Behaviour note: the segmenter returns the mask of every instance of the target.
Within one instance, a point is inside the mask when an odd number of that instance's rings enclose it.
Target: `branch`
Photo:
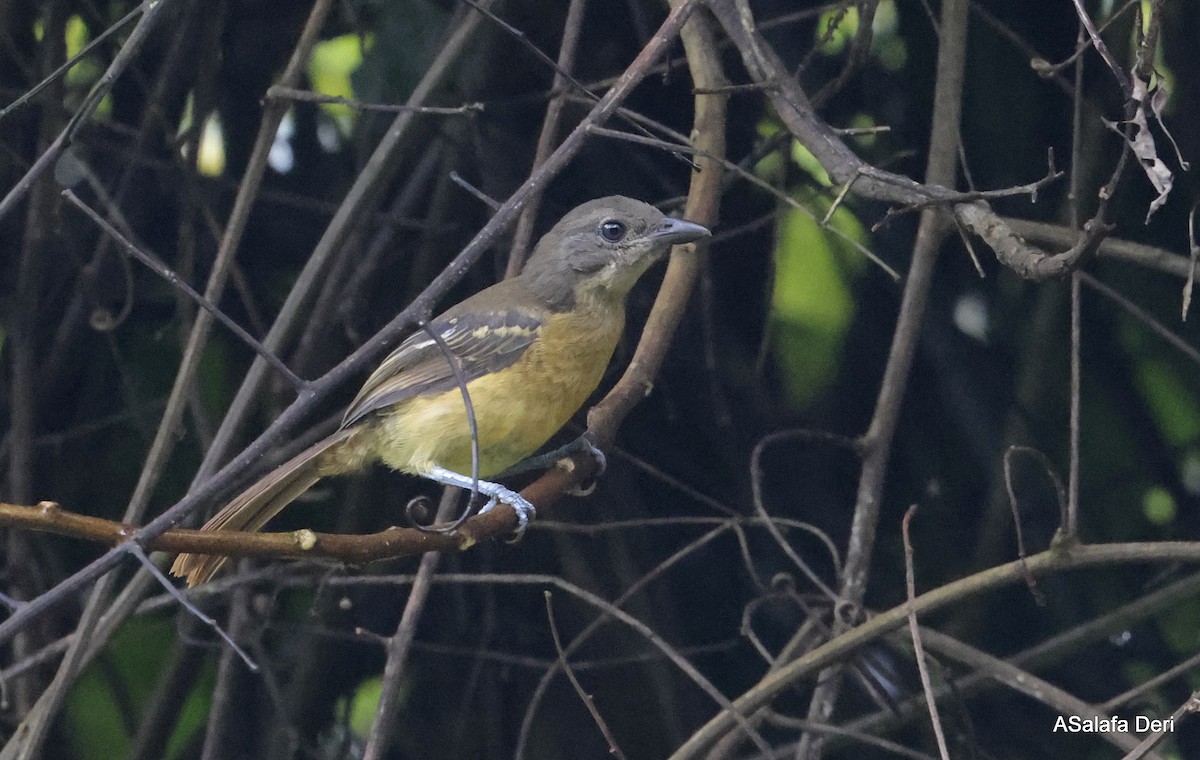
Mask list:
[[[470,520],[453,535],[424,532],[414,528],[392,527],[373,534],[355,535],[320,533],[306,529],[284,532],[206,531],[173,527],[140,543],[146,551],[181,552],[241,557],[308,559],[326,559],[355,565],[437,551],[465,550],[481,540],[509,535],[517,526],[516,513],[494,509]],[[43,501],[33,506],[0,503],[0,528],[17,528],[73,537],[118,547],[138,534],[136,525],[78,514],[63,509],[55,502]]]
[[[904,626],[910,613],[925,616],[950,605],[996,589],[1024,581],[1025,569],[1020,561],[1011,561],[934,589],[884,612],[834,638],[767,676],[733,702],[734,708],[746,716],[770,704],[775,697],[807,678],[815,677],[820,670],[844,660],[867,645]],[[1044,551],[1028,558],[1028,572],[1039,577],[1090,567],[1132,564],[1185,562],[1200,565],[1200,542],[1149,542],[1075,546]],[[701,757],[704,750],[733,727],[732,718],[724,711],[695,732],[668,760],[690,760]]]
[[[535,189],[560,173],[585,143],[588,127],[607,120],[663,53],[700,0],[681,0],[613,87],[535,173],[505,203],[479,233],[414,302],[357,351],[315,382],[261,436],[206,482],[149,523],[129,533],[128,540],[147,544],[210,499],[215,492],[227,487],[300,423],[324,398],[367,367],[403,336],[415,318],[429,311],[512,221]],[[32,620],[77,593],[99,577],[116,567],[129,551],[119,545],[21,608],[0,624],[0,643],[8,640]],[[497,522],[506,526],[500,533],[510,532],[517,527],[517,516],[510,506],[501,505],[487,513],[473,518],[462,527],[458,540],[473,541],[485,536],[499,535],[493,529]],[[581,481],[587,473],[571,475],[556,470],[538,480],[522,493],[537,506],[548,504],[575,481]],[[270,337],[264,344],[271,347]]]
[[[861,440],[862,460],[844,566],[839,588],[840,606],[850,612],[834,621],[835,636],[857,620],[868,583],[893,443],[919,340],[938,255],[950,227],[942,216],[928,209],[921,214],[912,259],[901,298],[900,309],[870,423]],[[947,186],[954,182],[957,167],[968,22],[967,0],[947,0],[943,2],[926,179]],[[807,719],[819,723],[828,722],[835,709],[841,684],[838,670],[830,669],[812,694]],[[814,756],[819,754],[821,739],[807,735],[801,741]]]
[[[906,205],[948,204],[960,222],[994,248],[1000,261],[1023,277],[1040,280],[1058,277],[1073,270],[1093,251],[1108,230],[1099,216],[1091,233],[1068,251],[1053,254],[1029,245],[1008,227],[1003,219],[982,201],[962,202],[959,195],[933,178],[923,185],[907,177],[879,169],[863,161],[842,141],[841,135],[817,115],[809,98],[762,36],[745,0],[708,0],[708,5],[736,46],[750,75],[763,89],[787,130],[810,151],[838,186],[852,185],[855,193],[862,197]]]
[[[692,255],[672,255],[663,283],[628,368],[614,387],[588,414],[588,425],[601,449],[614,442],[617,427],[652,386],[683,313],[701,267],[700,251],[706,250],[706,242],[692,245]],[[700,94],[695,96],[694,139],[699,170],[692,174],[684,217],[711,228],[717,223],[725,149],[726,107],[729,95],[724,94]],[[695,86],[718,89],[727,83],[716,53],[716,45],[710,25],[697,19],[683,28],[681,35],[687,52],[687,61]],[[673,0],[672,15],[689,4],[683,0]]]

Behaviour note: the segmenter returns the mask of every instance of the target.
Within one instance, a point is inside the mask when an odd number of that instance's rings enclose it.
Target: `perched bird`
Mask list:
[[[667,217],[650,205],[620,195],[592,200],[572,210],[539,241],[521,274],[491,286],[455,305],[428,324],[441,343],[422,330],[407,338],[368,378],[344,415],[340,429],[273,470],[226,505],[202,527],[206,530],[256,530],[323,477],[360,471],[377,460],[394,469],[465,489],[472,486],[472,438],[464,399],[446,350],[455,356],[471,400],[478,431],[478,491],[490,498],[485,510],[501,500],[517,509],[522,529],[534,512],[531,504],[518,494],[485,478],[495,476],[534,453],[562,427],[598,386],[624,328],[626,297],[638,278],[673,245],[693,241],[710,234],[702,225]],[[183,553],[176,558],[171,571],[192,586],[207,581],[226,562],[224,557]]]

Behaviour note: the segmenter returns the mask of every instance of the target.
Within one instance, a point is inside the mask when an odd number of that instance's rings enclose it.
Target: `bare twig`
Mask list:
[[[554,617],[551,591],[543,591],[545,600],[547,619],[560,666],[604,737],[608,745],[610,754],[622,760],[626,758],[613,735],[596,706],[593,699],[584,689],[567,661]]]
[[[257,672],[260,668],[250,657],[224,630],[215,619],[199,610],[176,586],[146,554],[137,544],[132,544],[131,553],[152,576],[158,581],[159,585],[189,613],[214,630],[220,638],[224,640],[252,672]]]
[[[1154,746],[1160,742],[1170,733],[1174,732],[1176,721],[1181,721],[1187,715],[1200,712],[1200,691],[1193,692],[1191,696],[1172,713],[1168,722],[1164,721],[1163,728],[1153,731],[1126,755],[1121,760],[1138,760],[1150,753]]]
[[[0,202],[0,220],[7,215],[32,187],[35,180],[52,165],[65,148],[71,144],[76,132],[91,115],[111,89],[117,78],[125,71],[146,41],[158,22],[174,4],[171,0],[146,0],[137,9],[143,14],[109,66],[94,85],[76,112],[55,140],[46,148],[29,169]]]
[[[489,196],[477,187],[468,181],[456,172],[452,171],[448,178],[455,184],[462,188],[479,201],[490,209],[493,213],[499,210],[502,204]]]
[[[1059,547],[1030,556],[1027,569],[1018,561],[1009,562],[947,584],[918,596],[911,604],[906,603],[878,614],[766,676],[740,697],[734,700],[734,706],[744,715],[751,714],[770,703],[776,696],[804,679],[815,677],[821,669],[844,660],[867,644],[903,626],[911,611],[923,616],[984,592],[1023,581],[1027,572],[1039,577],[1085,567],[1153,561],[1160,562],[1186,561],[1200,564],[1200,542],[1154,542],[1136,544],[1079,545]],[[692,760],[700,757],[704,750],[733,727],[731,717],[718,715],[696,731],[670,756],[669,760]],[[929,645],[929,632],[925,631],[925,642]]]
[[[1121,294],[1116,290],[1087,273],[1080,273],[1082,282],[1092,289],[1114,302],[1153,332],[1168,342],[1189,360],[1196,364],[1200,364],[1200,351],[1175,332],[1169,329],[1151,314]]]
[[[511,222],[533,188],[561,171],[582,146],[588,125],[606,120],[646,73],[689,16],[700,0],[682,0],[613,88],[532,177],[518,189],[474,239],[420,297],[369,342],[320,379],[279,417],[269,430],[200,487],[151,522],[133,532],[128,538],[146,543],[198,507],[207,497],[227,486],[308,414],[315,403],[362,369],[395,342],[415,316],[427,314],[433,304],[483,251],[501,230]],[[0,623],[0,642],[6,641],[32,619],[44,613],[119,564],[128,550],[119,546],[78,571]],[[522,492],[535,504],[547,503],[577,478],[581,480],[591,473],[582,466],[570,474],[558,468]],[[515,511],[503,505],[467,522],[459,533],[462,540],[473,540],[477,529],[494,523],[507,526],[502,532],[514,530],[518,523]],[[248,378],[241,391],[258,386]],[[704,217],[692,214],[691,218],[704,221]],[[273,347],[269,336],[264,345]],[[349,214],[349,204],[340,211]],[[449,44],[442,52],[455,48]]]
[[[1100,36],[1099,32],[1082,4],[1081,0],[1073,0],[1079,20],[1091,39],[1092,45],[1105,61],[1121,89],[1125,100],[1129,100],[1132,96],[1132,85],[1127,74],[1108,49]]]
[[[1097,250],[1099,256],[1133,263],[1146,268],[1164,272],[1180,278],[1187,279],[1191,266],[1188,257],[1182,256],[1167,249],[1115,238],[1108,236],[1101,241]],[[1049,223],[1005,217],[1004,221],[1014,233],[1044,243],[1068,247],[1078,240],[1079,232],[1066,226]]]
[[[629,585],[611,604],[615,607],[621,607],[679,563],[723,534],[732,526],[732,521],[724,523],[702,535],[657,564],[653,569]],[[538,707],[542,704],[550,685],[562,666],[557,662],[547,667],[529,699],[516,744],[514,756],[518,758],[523,756]],[[561,653],[560,658],[569,657],[586,643],[602,626],[610,621],[609,616],[600,616],[588,624],[569,644]]]
[[[964,0],[949,0],[943,4],[926,186],[867,168],[817,116],[798,82],[784,74],[781,62],[754,27],[753,17],[745,0],[710,0],[709,7],[734,41],[751,76],[758,81],[773,81],[779,87],[769,93],[777,114],[792,133],[812,151],[836,183],[846,183],[857,173],[855,191],[879,198],[913,193],[920,196],[944,195],[955,182],[969,3]],[[840,587],[841,607],[850,610],[849,620],[839,620],[834,632],[843,631],[855,618],[866,588],[892,443],[923,318],[937,255],[947,227],[937,213],[923,211],[890,351],[870,425],[862,438],[863,458],[844,572]],[[828,722],[840,689],[840,679],[832,669],[824,674],[811,699],[807,719],[818,724]],[[807,757],[818,751],[819,737],[806,737],[799,755]],[[986,207],[981,200],[955,207]]]
[[[74,55],[69,58],[61,65],[35,85],[22,93],[22,95],[0,110],[0,120],[34,98],[49,86],[57,81],[80,61],[89,55],[98,47],[119,31],[124,28],[129,21],[142,14],[150,0],[144,0],[120,19],[116,21],[84,46]]]
[[[330,222],[289,293],[263,343],[270,351],[280,351],[300,322],[301,314],[334,254],[340,249],[356,219],[373,204],[399,170],[399,151],[417,120],[417,114],[410,110],[398,114],[374,150]],[[215,436],[195,477],[194,483],[201,483],[216,471],[251,408],[259,399],[266,368],[266,364],[256,359],[249,369]],[[452,33],[410,95],[406,105],[422,107],[448,74],[451,66],[478,31],[482,20],[478,13],[469,13]],[[242,185],[220,250],[236,248],[244,232],[252,200],[260,183],[267,153],[274,138],[277,122],[268,135],[261,127],[255,149],[255,158]],[[432,304],[423,302],[405,314],[406,319],[398,324],[393,323],[392,332],[399,333],[401,326],[413,323],[411,317],[427,318]],[[286,111],[286,101],[271,100],[269,114],[280,119]],[[443,293],[434,283],[430,303]],[[387,348],[388,342],[381,337],[377,341],[380,348]],[[448,288],[451,276],[441,282],[441,287]],[[267,141],[259,159],[264,137]],[[280,82],[293,87],[295,82]],[[489,5],[495,0],[484,0]]]
[[[741,166],[722,157],[680,142],[674,143],[650,137],[634,135],[622,131],[599,127],[595,127],[589,130],[590,134],[658,148],[692,154],[699,158],[719,159],[722,166],[731,173],[765,191],[787,205],[821,224],[824,230],[861,253],[869,260],[880,268],[894,281],[899,282],[902,278],[896,270],[881,259],[867,247],[835,226],[827,226],[826,223],[836,209],[837,200],[822,219],[802,203]]]
[[[569,71],[573,68],[579,37],[583,27],[583,15],[587,0],[571,0],[566,14],[552,89],[556,94],[549,102],[539,134],[532,166],[535,172],[544,162],[549,155],[556,137],[566,99],[566,89]],[[543,195],[540,190],[533,194],[518,220],[517,227],[505,271],[505,277],[515,276],[521,269],[528,254],[534,228]]]
[[[284,100],[343,105],[356,110],[387,113],[404,113],[408,112],[425,115],[453,115],[472,116],[483,111],[486,107],[480,102],[473,102],[454,107],[439,107],[402,104],[366,103],[340,96],[330,95],[276,84],[267,90],[266,99],[284,99]]]
[[[430,552],[422,557],[410,592],[395,633],[387,640],[387,660],[384,668],[382,688],[364,753],[364,760],[376,760],[387,756],[396,725],[394,717],[403,690],[405,665],[415,637],[417,625],[425,608],[433,578],[441,558],[440,553]],[[446,488],[437,512],[436,520],[440,522],[449,519],[456,501],[457,489]]]
[[[841,437],[808,430],[791,430],[778,432],[764,437],[757,442],[751,453],[749,465],[753,503],[756,511],[771,535],[784,553],[801,571],[818,590],[834,603],[838,602],[838,595],[825,582],[796,552],[781,533],[766,509],[763,497],[761,458],[766,449],[778,441],[797,439],[807,441],[823,442],[848,448],[857,453],[857,447],[851,442]],[[841,575],[842,566],[838,550],[825,533],[811,526],[808,531],[821,540],[829,551],[833,568]]]
[[[929,628],[922,628],[922,635],[928,647],[943,657],[986,671],[990,677],[1008,688],[1025,695],[1052,708],[1060,715],[1073,715],[1085,718],[1108,717],[1103,711],[1051,683],[1009,663],[982,652],[951,637]],[[1127,732],[1113,731],[1100,734],[1112,745],[1128,751],[1137,744],[1137,737]],[[1167,760],[1160,757],[1155,760]]]
[[[1065,176],[1064,172],[1055,168],[1051,154],[1050,165],[1046,175],[1034,182],[1000,189],[953,193],[946,197],[932,198],[908,204],[902,207],[889,209],[883,218],[872,227],[876,230],[889,222],[890,218],[933,206],[957,204],[986,199],[988,200],[1025,195],[1029,195],[1031,203],[1036,203],[1039,190]]]
[[[306,382],[297,376],[274,354],[269,351],[243,328],[226,315],[210,300],[196,291],[158,258],[140,249],[79,198],[71,189],[64,189],[61,195],[78,208],[120,246],[127,253],[135,258],[210,314],[256,353],[273,366],[294,388],[301,389]]]
[[[932,725],[942,760],[949,760],[949,754],[926,661],[924,647],[919,628],[914,604],[916,596],[915,587],[915,576],[913,564],[913,550],[910,533],[910,523],[917,509],[916,505],[911,505],[906,512],[902,522],[902,535],[904,548],[905,578],[908,612],[907,619],[914,650],[914,655],[918,669]]]

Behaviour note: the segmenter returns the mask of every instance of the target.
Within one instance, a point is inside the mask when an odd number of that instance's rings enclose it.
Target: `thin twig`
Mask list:
[[[1026,570],[1019,561],[1012,561],[946,584],[918,596],[914,600],[877,614],[766,676],[733,702],[743,715],[749,715],[770,704],[775,697],[806,679],[816,677],[821,670],[845,659],[871,642],[905,625],[910,611],[923,616],[1001,587],[1023,582]],[[1027,571],[1039,577],[1087,567],[1149,561],[1168,562],[1179,560],[1185,554],[1190,556],[1190,563],[1200,563],[1200,544],[1180,541],[1132,544],[1078,545],[1059,547],[1030,556]],[[667,760],[693,760],[700,757],[707,747],[733,728],[732,718],[722,713],[695,731]],[[927,645],[930,634],[924,631]]]
[[[1093,46],[1105,61],[1121,89],[1124,98],[1127,102],[1132,97],[1132,86],[1128,76],[1104,43],[1097,29],[1080,0],[1073,0],[1079,20],[1090,36]]]
[[[838,602],[838,595],[796,552],[781,533],[766,509],[763,493],[761,459],[767,448],[780,441],[798,439],[808,441],[817,441],[841,446],[857,453],[857,448],[853,443],[839,436],[803,429],[778,432],[765,436],[757,442],[751,452],[749,465],[752,500],[756,512],[785,555],[792,561],[818,590],[834,603]],[[824,532],[813,526],[807,531],[819,538],[829,551],[833,567],[840,575],[841,561],[837,548]]]
[[[55,82],[80,61],[89,55],[98,47],[119,31],[125,27],[127,23],[142,13],[152,0],[144,0],[122,17],[112,24],[52,72],[0,111],[0,120],[34,98],[46,88]]]
[[[820,224],[821,218],[811,210],[794,198],[738,164],[730,161],[721,156],[719,159],[723,168],[761,189]],[[622,131],[598,127],[594,127],[589,131],[596,136],[611,138],[664,149],[690,153],[698,158],[719,158],[708,152],[679,142],[673,143],[650,137],[637,136]],[[895,282],[899,282],[902,278],[896,270],[881,259],[863,244],[835,226],[823,226],[823,229],[857,250],[879,267]]]
[[[1073,715],[1085,718],[1106,717],[1095,706],[1035,675],[930,628],[922,627],[922,636],[928,648],[943,657],[988,672],[990,677],[1013,691],[1027,696],[1045,705],[1059,715]],[[1102,733],[1103,739],[1116,747],[1126,750],[1132,749],[1138,742],[1136,736],[1129,732],[1114,731]]]
[[[403,676],[408,656],[414,642],[417,625],[424,610],[441,557],[440,553],[430,552],[422,557],[407,600],[395,633],[387,642],[387,659],[384,669],[381,691],[363,755],[364,760],[376,760],[387,756],[396,726],[395,715],[405,681]],[[449,487],[444,490],[435,520],[442,521],[448,519],[454,507],[456,490]]]
[[[502,204],[489,196],[481,190],[461,176],[456,171],[452,171],[449,176],[451,181],[465,190],[478,200],[489,208],[493,213],[497,211],[501,208]]]
[[[466,267],[481,255],[500,230],[515,219],[516,213],[533,188],[561,172],[571,158],[581,149],[588,125],[605,121],[658,59],[700,0],[681,0],[664,21],[658,31],[627,69],[625,74],[537,172],[517,190],[475,238],[415,302],[380,331],[374,339],[315,382],[262,435],[222,469],[151,522],[133,532],[131,537],[143,542],[157,537],[219,490],[227,487],[310,412],[313,406],[370,363],[396,340],[415,315],[427,314],[431,307],[465,271]],[[102,555],[23,607],[0,624],[0,643],[8,640],[32,620],[74,595],[120,563],[128,550],[121,545]],[[582,467],[573,474],[556,469],[529,487],[525,493],[535,504],[558,493],[577,477],[587,477]],[[518,523],[514,510],[503,505],[466,523],[460,533],[470,532],[474,524],[487,531],[498,529],[496,535],[512,531]],[[257,393],[257,384],[248,380],[238,392]],[[348,201],[339,211],[339,216],[348,215],[356,205]],[[458,50],[450,43],[442,51],[452,57]],[[437,535],[425,537],[432,545]],[[264,345],[273,346],[269,336]]]
[[[553,612],[552,599],[552,593],[547,589],[544,593],[547,618],[552,638],[558,658],[559,665],[589,712],[608,745],[610,754],[622,760],[627,760],[615,738],[596,706],[592,697],[583,688],[570,665],[567,663]]]
[[[1065,172],[1055,169],[1051,156],[1051,165],[1046,175],[1036,181],[1006,188],[953,193],[943,197],[926,199],[908,204],[902,207],[888,209],[884,218],[875,224],[873,228],[877,229],[888,222],[890,218],[933,206],[957,204],[980,200],[990,200],[1025,195],[1029,195],[1032,203],[1036,203],[1038,190],[1056,181],[1064,176]]]
[[[396,115],[333,216],[285,300],[263,343],[272,351],[281,351],[301,321],[302,313],[313,291],[321,282],[330,260],[348,237],[352,227],[392,181],[400,168],[398,159],[401,147],[416,123],[417,113],[406,111]],[[260,400],[267,365],[256,358],[239,388],[193,481],[199,483],[212,476],[222,462],[253,405]],[[268,113],[275,127],[267,134],[265,129],[269,124],[265,116],[256,140],[254,159],[241,186],[220,250],[235,249],[243,236],[250,209],[266,166],[266,158],[287,104],[281,101],[269,101]],[[478,32],[481,22],[479,14],[469,13],[450,35],[405,103],[411,106],[423,106],[449,74],[454,62]],[[433,302],[448,288],[452,276],[431,285],[430,303],[420,301],[404,313],[405,321],[392,323],[391,333],[399,333],[401,326],[411,325],[410,317],[428,318]],[[368,348],[356,354],[364,365],[373,356]],[[375,348],[385,349],[389,342],[381,336],[376,338]],[[332,382],[340,373],[337,368],[326,376]],[[295,82],[281,80],[280,84],[295,86]],[[265,446],[266,442],[260,437],[258,443]],[[320,392],[314,392],[313,397],[320,398]]]
[[[276,98],[294,101],[344,105],[355,110],[389,113],[404,113],[408,112],[425,115],[457,115],[472,116],[483,111],[486,106],[481,102],[471,102],[455,107],[441,107],[401,104],[367,103],[344,97],[279,85],[275,85],[268,89],[266,96],[267,100]]]
[[[1174,731],[1176,721],[1181,721],[1186,715],[1200,712],[1200,690],[1192,693],[1190,697],[1173,712],[1168,723],[1164,721],[1164,728],[1152,732],[1125,756],[1121,760],[1138,760],[1146,755],[1168,734]]]
[[[534,44],[523,31],[506,22],[486,7],[478,0],[461,0],[465,3],[478,11],[533,53],[537,58],[552,69],[556,73],[556,78],[561,77],[594,103],[599,103],[601,98],[576,79],[571,73]],[[680,153],[672,153],[676,158],[688,164],[694,170],[698,170],[697,166]]]
[[[929,673],[915,608],[915,576],[913,560],[914,553],[910,533],[910,523],[917,509],[915,504],[909,507],[902,521],[902,537],[904,549],[905,575],[908,614],[907,618],[916,661],[934,733],[942,760],[949,760],[949,754]]]
[[[302,388],[307,384],[274,354],[266,349],[261,343],[219,309],[214,303],[194,289],[158,258],[151,254],[143,251],[117,230],[68,188],[63,190],[61,195],[80,210],[118,244],[121,249],[142,263],[149,269],[206,311],[279,372],[282,377],[295,389]]]
[[[467,381],[458,356],[454,354],[442,336],[425,321],[421,319],[417,324],[439,348],[450,367],[464,404],[471,441],[471,486],[466,507],[458,518],[448,525],[427,526],[416,524],[417,530],[441,533],[451,533],[456,530],[471,516],[479,496],[479,467],[480,459],[478,426],[474,407],[470,394]]]
[[[4,218],[17,204],[32,187],[35,180],[53,164],[65,148],[71,144],[78,129],[89,118],[111,89],[116,80],[126,69],[144,44],[157,23],[174,4],[171,0],[146,0],[137,8],[143,14],[108,67],[96,82],[75,113],[58,136],[43,152],[0,202],[0,219]]]
[[[251,672],[257,672],[260,668],[241,647],[223,629],[214,618],[204,613],[196,607],[145,553],[143,549],[135,542],[130,542],[130,553],[137,558],[144,568],[149,571],[170,596],[192,615],[211,628],[218,634],[242,660]]]
[[[1140,322],[1175,348],[1186,358],[1196,364],[1200,365],[1200,350],[1198,350],[1175,332],[1171,330],[1151,314],[1106,284],[1084,271],[1080,276],[1081,282],[1115,303]]]
[[[615,607],[621,607],[656,580],[662,577],[668,570],[710,543],[732,526],[733,522],[726,522],[689,543],[659,563],[655,567],[632,583],[611,603]],[[546,668],[533,692],[528,700],[514,751],[514,757],[523,757],[538,707],[542,704],[549,687],[562,665],[557,662]],[[560,658],[569,657],[586,643],[600,628],[611,620],[607,615],[600,615],[577,634],[566,648],[560,652]]]
[[[582,30],[586,0],[571,0],[566,14],[552,89],[556,94],[551,98],[545,113],[535,149],[532,170],[536,171],[544,162],[552,150],[566,102],[567,73],[573,68],[579,39]],[[518,221],[513,243],[505,269],[505,277],[510,278],[519,273],[528,254],[534,226],[543,195],[540,190],[532,195]]]

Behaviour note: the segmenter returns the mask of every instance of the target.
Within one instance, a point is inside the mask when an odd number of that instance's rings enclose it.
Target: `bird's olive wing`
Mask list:
[[[441,339],[458,360],[464,378],[469,381],[515,363],[536,338],[542,322],[539,316],[520,311],[505,310],[444,315],[430,323],[430,327]],[[414,396],[436,394],[457,387],[458,382],[444,349],[423,330],[409,337],[381,363],[365,382],[344,416],[342,427],[347,427],[374,413]]]

